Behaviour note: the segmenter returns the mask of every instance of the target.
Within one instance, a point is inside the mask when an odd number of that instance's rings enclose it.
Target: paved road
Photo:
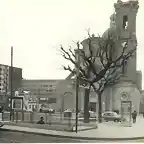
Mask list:
[[[107,142],[114,143],[121,142],[119,143],[123,142],[127,143],[129,142],[133,143],[134,142],[142,142],[143,144],[144,140],[144,139],[140,140],[136,140],[124,141],[88,141],[90,140],[86,141],[74,140],[72,139],[60,138],[47,136],[43,136],[31,134],[29,134],[17,132],[0,131],[0,143],[102,143]]]
[[[0,143],[16,143],[14,142],[19,143],[82,143],[80,142],[82,141],[69,139],[59,138],[47,136],[43,136],[31,134],[22,133],[16,132],[0,131]]]

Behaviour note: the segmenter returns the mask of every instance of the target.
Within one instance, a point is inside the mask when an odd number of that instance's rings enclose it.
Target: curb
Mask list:
[[[75,127],[74,126],[70,126],[66,128],[54,129],[50,127],[49,126],[48,130],[61,131],[71,132],[75,132]],[[96,127],[98,126],[93,127],[95,126],[91,127],[90,127],[82,129],[78,129],[78,132],[83,131],[94,129],[98,128]],[[13,126],[26,127],[31,128],[35,128],[37,127],[31,127],[20,125],[18,125],[15,123],[11,124],[6,124],[8,125]],[[36,128],[38,129],[42,129],[44,128]],[[45,130],[47,130],[46,128]]]
[[[0,132],[2,130],[3,131],[18,132],[30,134],[32,134],[44,136],[48,136],[61,138],[65,138],[79,140],[94,140],[109,141],[118,141],[133,140],[137,140],[144,139],[144,136],[140,137],[134,137],[120,138],[108,138],[104,137],[106,138],[94,137],[87,137],[73,136],[69,136],[54,134],[49,134],[37,132],[30,132],[22,130],[15,130],[4,128],[0,128]]]

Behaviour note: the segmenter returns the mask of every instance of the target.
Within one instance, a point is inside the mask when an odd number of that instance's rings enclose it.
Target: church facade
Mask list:
[[[116,110],[120,112],[121,110],[121,99],[125,99],[131,101],[132,103],[132,111],[136,110],[139,114],[140,106],[140,104],[142,92],[142,75],[141,71],[137,71],[136,67],[137,59],[137,50],[136,50],[131,58],[127,61],[125,61],[124,66],[121,70],[123,74],[118,83],[107,87],[103,93],[102,98],[102,105],[103,111],[112,110]],[[102,38],[107,39],[109,35],[114,39],[116,44],[115,51],[115,56],[118,57],[121,53],[123,49],[123,45],[127,40],[128,44],[127,49],[132,50],[137,47],[136,26],[136,18],[139,6],[139,4],[137,0],[133,1],[131,0],[127,2],[123,2],[119,0],[114,5],[115,11],[110,17],[110,27],[104,32]],[[90,105],[97,111],[98,107],[97,98],[95,92],[91,92],[90,97]],[[98,38],[94,36],[93,35],[92,43],[93,53],[97,53],[98,43]],[[89,50],[88,45],[88,39],[84,39],[81,43],[85,52],[88,53]],[[81,102],[81,110],[84,104],[84,91],[80,88],[81,94],[79,97]],[[97,66],[99,65],[98,63]]]
[[[123,75],[118,83],[111,86],[106,89],[105,90],[102,97],[102,100],[104,104],[103,109],[103,111],[108,110],[116,110],[121,111],[121,99],[123,98],[131,101],[132,103],[132,111],[137,110],[135,111],[139,112],[141,95],[142,76],[141,72],[136,70],[137,56],[137,49],[129,60],[125,62],[123,73]],[[138,1],[130,1],[126,2],[118,1],[118,2],[114,4],[115,11],[110,18],[110,26],[104,33],[102,38],[107,39],[109,35],[114,39],[116,44],[115,51],[115,56],[117,57],[122,52],[122,48],[123,44],[127,41],[128,43],[127,50],[131,50],[137,47],[136,28],[136,18],[139,6],[139,5]],[[97,48],[97,44],[96,39],[98,38],[94,38],[94,40],[93,44],[95,48],[95,51]],[[86,41],[85,39],[82,43],[82,44],[85,50],[87,49]]]

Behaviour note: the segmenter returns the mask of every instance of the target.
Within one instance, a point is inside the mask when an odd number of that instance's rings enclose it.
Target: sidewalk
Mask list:
[[[18,121],[20,122],[15,123],[17,122],[5,122],[5,125],[9,126],[13,126],[24,127],[33,128],[47,130],[62,131],[73,132],[75,128],[75,125],[73,124],[70,125],[66,124],[50,124],[52,125],[48,124],[44,124],[40,125],[36,123],[30,123],[24,122]],[[78,127],[78,131],[82,131],[87,130],[94,129],[98,126],[97,125],[96,123],[91,123],[87,124],[83,123],[84,124],[80,124]]]
[[[132,124],[132,127],[124,127],[119,123],[105,122],[100,124],[98,124],[98,129],[94,129],[83,131],[79,131],[78,133],[72,132],[59,131],[42,129],[25,127],[16,126],[6,125],[1,128],[1,129],[6,130],[23,132],[36,134],[53,136],[58,137],[78,139],[89,140],[129,140],[140,139],[144,139],[144,127],[143,129],[144,123],[144,119],[140,117],[140,118],[137,119],[137,123],[136,124]]]

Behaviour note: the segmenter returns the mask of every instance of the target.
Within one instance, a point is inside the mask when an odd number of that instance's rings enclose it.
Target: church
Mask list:
[[[121,109],[121,99],[123,99],[128,100],[132,102],[132,111],[136,110],[139,114],[140,108],[140,103],[142,95],[142,75],[141,71],[137,71],[136,67],[137,59],[137,49],[129,60],[125,62],[124,70],[123,71],[123,75],[118,83],[108,87],[103,93],[102,98],[102,105],[103,111],[112,110],[119,111],[120,113]],[[117,3],[114,3],[115,12],[110,16],[110,25],[108,29],[104,32],[102,38],[107,39],[110,34],[115,41],[116,39],[115,55],[119,55],[122,49],[122,44],[126,41],[128,42],[128,46],[127,49],[131,50],[137,47],[136,26],[136,18],[139,6],[139,2],[136,0],[132,0],[125,2],[120,1],[122,0],[118,0]],[[96,93],[92,92],[91,91],[90,98],[90,107],[93,107],[94,110],[97,111],[98,106]],[[84,102],[83,98],[84,92],[81,87],[80,90],[79,100],[81,104],[80,109],[84,108],[83,107]],[[98,46],[98,38],[94,36],[93,35],[92,44],[95,51],[96,51]],[[88,44],[87,39],[85,39],[81,43],[85,52],[88,50]],[[128,110],[129,112],[129,107]]]

